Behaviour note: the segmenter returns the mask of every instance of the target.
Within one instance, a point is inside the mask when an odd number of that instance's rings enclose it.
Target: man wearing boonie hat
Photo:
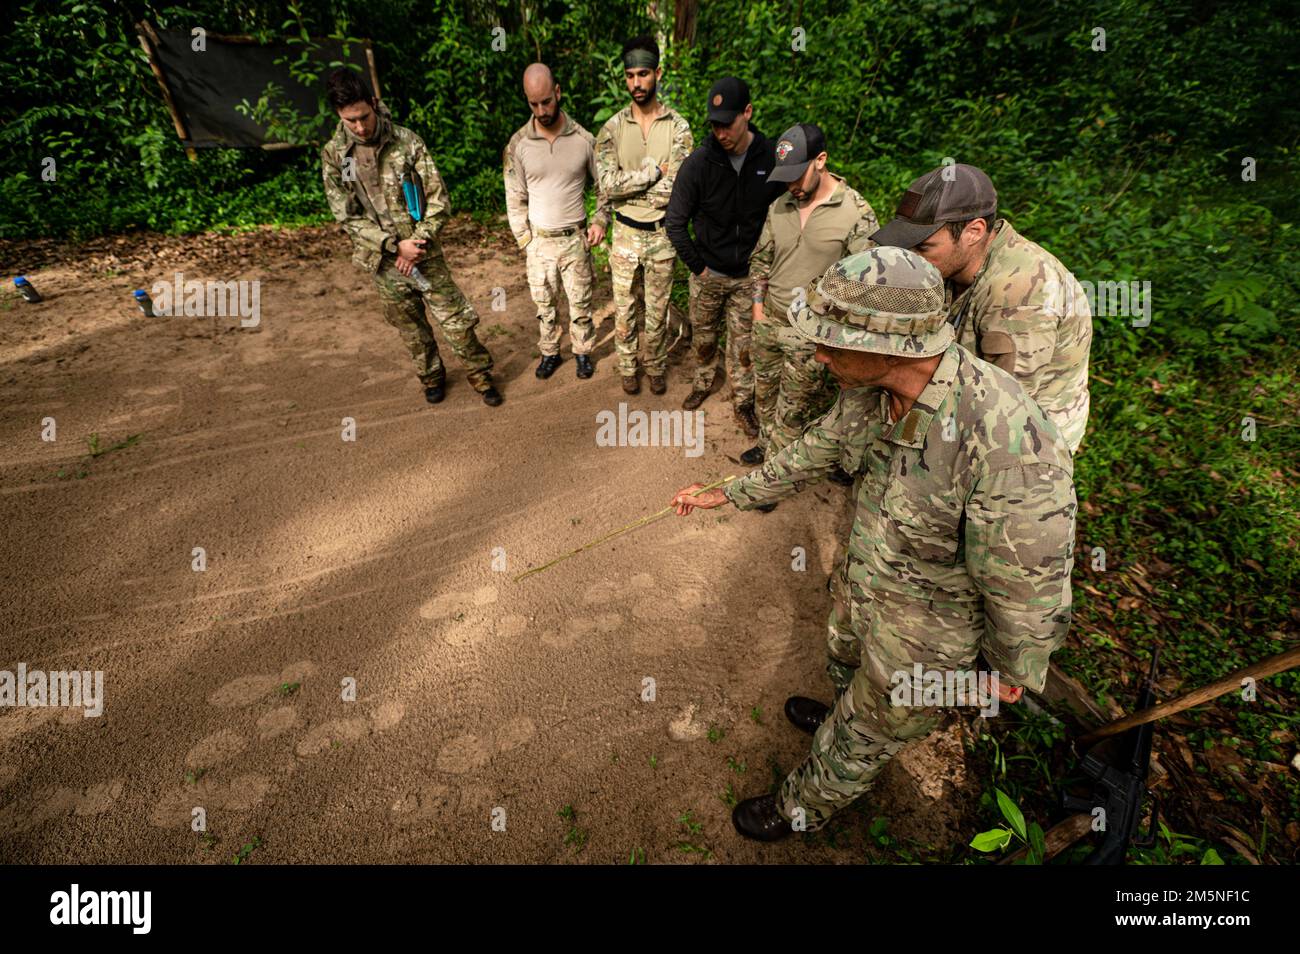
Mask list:
[[[997,700],[1015,702],[1026,689],[1042,691],[1051,652],[1062,643],[1069,627],[1076,504],[1070,451],[1059,431],[1013,376],[957,345],[944,306],[944,280],[934,267],[907,249],[880,246],[851,256],[828,268],[805,306],[793,313],[789,332],[815,345],[816,356],[843,388],[832,410],[760,468],[715,490],[686,487],[673,500],[680,515],[730,502],[744,510],[788,496],[841,466],[855,477],[856,513],[844,562],[837,572],[849,619],[830,618],[828,670],[839,694],[831,707],[797,695],[785,704],[789,721],[813,735],[812,752],[773,795],[744,800],[733,811],[734,826],[745,836],[771,842],[799,830],[814,830],[861,795],[896,752],[935,729],[941,708],[922,685],[973,669],[979,654],[999,677]]]
[[[818,401],[826,395],[826,374],[813,359],[813,348],[809,342],[782,340],[779,332],[788,326],[788,312],[805,300],[808,289],[828,267],[846,255],[866,248],[879,223],[870,205],[842,179],[827,171],[826,138],[818,126],[804,122],[786,130],[777,141],[772,181],[787,183],[787,193],[772,204],[750,264],[755,281],[751,351],[755,378],[756,409],[760,425],[760,443],[740,456],[744,463],[755,465],[793,441],[823,405]]]
[[[986,360],[1015,375],[1065,436],[1073,454],[1084,437],[1089,410],[1088,363],[1092,332],[1090,304],[1079,282],[1052,254],[1017,233],[1006,219],[997,219],[997,192],[985,172],[967,164],[946,164],[915,180],[904,194],[895,218],[871,237],[878,244],[909,248],[937,267],[947,282],[948,307],[958,328],[958,342]]]

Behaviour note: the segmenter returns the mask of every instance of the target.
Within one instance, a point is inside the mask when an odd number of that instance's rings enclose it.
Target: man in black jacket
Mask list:
[[[749,351],[753,287],[749,274],[749,258],[761,232],[769,204],[784,193],[784,184],[767,181],[775,164],[774,145],[749,122],[753,111],[748,87],[741,79],[726,77],[715,82],[709,92],[708,117],[713,134],[681,164],[664,220],[668,237],[690,272],[690,317],[696,364],[692,389],[682,407],[695,410],[706,399],[714,382],[720,360],[717,343],[724,316],[727,330],[726,362],[737,420],[751,438],[759,433],[754,410],[754,382]],[[694,229],[694,239],[688,230],[688,221]]]

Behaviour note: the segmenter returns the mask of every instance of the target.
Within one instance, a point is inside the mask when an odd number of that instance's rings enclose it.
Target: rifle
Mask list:
[[[1087,798],[1066,793],[1062,800],[1067,810],[1092,814],[1101,808],[1105,834],[1101,844],[1083,861],[1085,865],[1123,865],[1128,846],[1149,847],[1154,844],[1159,805],[1146,786],[1152,748],[1154,721],[1148,721],[1125,731],[1118,740],[1116,760],[1108,761],[1091,750],[1083,757],[1081,768],[1092,781],[1092,791]],[[1159,653],[1157,648],[1145,682],[1139,691],[1137,710],[1149,709],[1155,703],[1155,685]],[[1143,836],[1135,840],[1144,802],[1149,795],[1153,799],[1149,831]]]
[[[401,184],[404,198],[407,207],[408,213],[415,222],[420,222],[424,214],[424,190],[422,181],[417,171],[411,170],[404,174]],[[421,292],[428,292],[432,287],[419,271],[417,267],[412,266],[411,277]]]
[[[1149,726],[1156,721],[1214,700],[1230,692],[1239,691],[1246,679],[1257,681],[1300,666],[1300,647],[1296,647],[1252,664],[1208,685],[1190,691],[1159,704],[1147,707],[1088,732],[1073,743],[1074,750],[1078,752],[1104,739]],[[1045,833],[1047,849],[1045,859],[1050,859],[1088,834],[1091,829],[1093,802],[1084,798],[1072,804],[1083,805],[1082,812],[1073,815],[1058,823]],[[1027,853],[1025,848],[1003,859],[1002,864],[1015,863]],[[1142,699],[1149,702],[1152,697],[1143,691]]]

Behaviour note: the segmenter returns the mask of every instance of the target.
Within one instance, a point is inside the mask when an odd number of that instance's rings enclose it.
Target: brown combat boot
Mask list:
[[[703,390],[693,389],[683,402],[682,407],[687,410],[693,410],[699,407],[706,399],[710,392],[708,389]]]
[[[753,405],[742,405],[735,408],[735,418],[749,438],[758,438],[760,431],[759,425],[754,410]]]
[[[622,378],[622,386],[625,393],[631,395],[639,394],[639,382],[637,377],[634,373],[633,375],[624,375]]]
[[[651,392],[656,395],[663,395],[666,391],[666,376],[662,374],[649,374],[649,381]]]

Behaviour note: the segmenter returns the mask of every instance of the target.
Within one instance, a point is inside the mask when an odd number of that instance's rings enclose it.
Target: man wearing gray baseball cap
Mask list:
[[[754,367],[755,407],[760,423],[760,443],[740,456],[750,466],[771,456],[796,439],[828,396],[826,373],[815,360],[811,343],[780,338],[781,330],[789,327],[789,311],[802,305],[810,286],[834,261],[870,245],[870,235],[878,229],[877,217],[868,202],[841,178],[827,171],[826,138],[818,126],[806,122],[787,129],[777,140],[771,181],[787,183],[787,194],[772,203],[750,263],[755,282],[751,353]]]
[[[1088,361],[1092,333],[1090,304],[1079,282],[1052,254],[1017,233],[1006,219],[997,219],[997,193],[987,174],[972,165],[947,163],[915,180],[902,197],[896,217],[871,237],[878,244],[912,249],[937,267],[946,281],[948,304],[961,345],[1016,376],[1066,437],[1072,453],[1078,449],[1085,432],[1089,408]]]
[[[832,706],[798,695],[786,700],[785,715],[798,728],[813,735],[811,751],[776,793],[745,799],[733,809],[733,824],[743,836],[767,842],[819,827],[867,791],[892,756],[935,729],[943,706],[976,705],[986,712],[1044,687],[1050,656],[1069,630],[1076,503],[1070,452],[1060,432],[1014,377],[957,345],[944,306],[945,284],[937,269],[909,250],[878,246],[832,264],[783,333],[805,339],[842,388],[834,408],[760,468],[712,491],[697,483],[678,492],[672,502],[680,515],[729,503],[746,510],[790,496],[830,474],[837,464],[853,475],[856,510],[844,560],[833,578],[847,602],[834,604],[828,624],[829,675],[837,693]],[[935,696],[922,690],[938,677],[943,685],[981,686],[975,691]],[[996,679],[975,679],[977,654],[985,658]]]

